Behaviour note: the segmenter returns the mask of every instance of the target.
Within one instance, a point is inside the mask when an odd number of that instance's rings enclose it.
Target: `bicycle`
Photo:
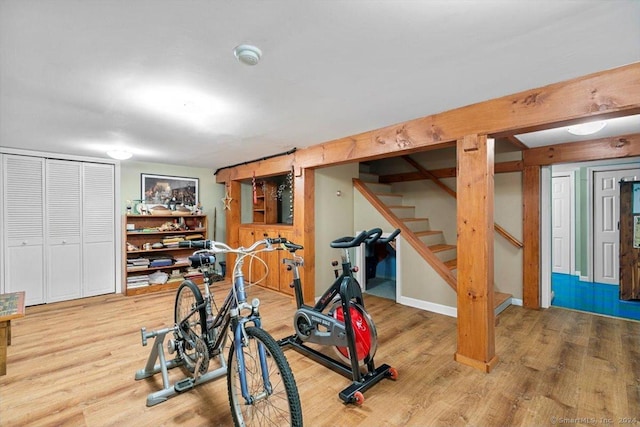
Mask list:
[[[304,304],[299,268],[304,265],[304,259],[294,253],[304,247],[291,242],[284,242],[283,245],[294,257],[282,259],[288,270],[293,272],[293,280],[291,286],[294,290],[297,306],[294,316],[294,323],[295,334],[279,340],[278,343],[282,348],[291,347],[300,353],[345,376],[352,379],[352,384],[339,393],[339,397],[346,403],[363,404],[365,391],[384,378],[397,379],[398,373],[396,369],[384,364],[376,368],[374,361],[374,356],[377,349],[377,333],[373,320],[365,308],[360,286],[352,274],[355,270],[350,261],[349,248],[357,247],[364,243],[370,244],[376,242],[387,243],[393,240],[401,232],[398,228],[389,237],[381,239],[382,231],[379,227],[368,231],[364,231],[355,237],[345,237],[332,241],[330,247],[343,249],[341,274],[336,273],[336,279],[331,287],[327,289],[314,306]],[[337,360],[306,345],[308,343],[334,347],[340,360]]]
[[[142,329],[144,346],[148,337],[158,337],[172,330],[174,339],[168,342],[168,352],[178,354],[174,360],[165,363],[161,342],[153,349],[146,369],[138,372],[136,379],[144,378],[162,370],[166,389],[147,398],[153,405],[177,393],[188,390],[202,383],[226,374],[228,397],[235,426],[256,425],[282,425],[303,426],[302,413],[298,391],[293,374],[282,350],[272,336],[262,329],[259,307],[260,303],[257,298],[248,303],[242,267],[246,257],[254,257],[259,252],[281,249],[272,245],[280,243],[285,239],[263,239],[246,248],[241,247],[234,249],[223,243],[210,240],[180,242],[179,246],[199,249],[189,257],[191,265],[203,271],[204,285],[204,295],[192,280],[183,281],[177,291],[174,310],[175,324],[173,328],[148,334]],[[220,253],[235,254],[236,258],[232,275],[233,283],[220,308],[215,303],[209,284],[214,275],[215,255]],[[172,388],[167,385],[166,368],[182,366],[190,376],[178,382]],[[209,362],[212,357],[219,357],[221,367],[209,373]],[[226,362],[223,355],[228,337],[230,344]],[[150,368],[158,355],[163,366]]]

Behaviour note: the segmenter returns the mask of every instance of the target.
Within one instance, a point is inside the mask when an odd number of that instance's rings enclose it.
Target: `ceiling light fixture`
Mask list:
[[[126,160],[132,157],[132,153],[125,150],[109,150],[111,151],[107,151],[107,156],[108,155],[113,158],[119,160]]]
[[[233,51],[236,58],[241,62],[247,65],[253,66],[257,64],[261,58],[263,52],[258,48],[252,45],[242,44],[243,45],[236,46]]]
[[[593,122],[585,123],[568,127],[567,130],[570,134],[582,136],[585,135],[589,135],[597,133],[605,127],[607,123],[604,121],[597,121]]]

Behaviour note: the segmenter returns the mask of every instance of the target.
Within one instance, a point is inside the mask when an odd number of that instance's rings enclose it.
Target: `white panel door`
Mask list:
[[[594,241],[593,256],[594,282],[619,285],[619,230],[618,226],[619,218],[619,180],[637,180],[640,176],[640,169],[623,170],[599,171],[594,172]]]
[[[43,192],[44,182],[44,163],[43,159],[35,157],[12,155],[3,155],[3,225],[4,268],[3,275],[5,292],[25,291],[25,305],[32,305],[45,303],[44,266],[44,196]]]
[[[571,274],[571,267],[570,263],[571,257],[572,221],[571,180],[571,176],[554,176],[552,179],[552,271],[556,273]]]
[[[82,293],[83,297],[115,292],[116,279],[115,264],[115,186],[114,165],[86,163],[83,166],[83,198],[84,202],[83,221],[83,278]]]
[[[46,165],[46,199],[47,249],[46,256],[47,260],[46,287],[47,302],[62,301],[81,297],[82,270],[81,237],[81,216],[83,206],[81,196],[81,171],[82,163],[73,161],[47,160]]]

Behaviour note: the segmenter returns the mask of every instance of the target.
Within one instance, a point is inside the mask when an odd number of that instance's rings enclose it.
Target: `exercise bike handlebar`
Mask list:
[[[400,229],[395,229],[390,235],[385,238],[381,238],[379,239],[379,243],[383,243],[384,244],[388,243],[392,241],[399,235],[401,231]]]
[[[397,229],[385,238],[381,238],[382,232],[381,228],[374,228],[368,231],[363,231],[355,237],[342,237],[331,242],[330,246],[333,248],[347,248],[360,246],[363,242],[370,244],[379,241],[382,243],[387,243],[391,241],[400,233],[400,229]]]

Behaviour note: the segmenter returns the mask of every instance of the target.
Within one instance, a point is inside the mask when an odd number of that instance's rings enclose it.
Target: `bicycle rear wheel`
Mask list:
[[[261,426],[265,425],[282,426],[303,426],[302,414],[299,396],[294,377],[289,365],[281,349],[273,338],[262,329],[255,327],[245,327],[247,339],[243,346],[244,362],[247,385],[250,396],[250,404],[242,395],[238,362],[235,351],[235,343],[231,344],[228,360],[227,380],[229,400],[235,426]],[[259,354],[259,347],[264,347],[266,354],[266,365],[269,384],[265,384],[263,380]]]
[[[206,329],[206,311],[204,305],[204,300],[200,290],[196,284],[189,280],[185,280],[179,287],[176,296],[174,314],[175,322],[177,326],[177,337],[178,353],[184,361],[184,365],[189,372],[194,373],[199,358],[200,360],[199,373],[205,373],[208,368],[208,363],[209,359],[207,350],[204,344],[204,332]]]

